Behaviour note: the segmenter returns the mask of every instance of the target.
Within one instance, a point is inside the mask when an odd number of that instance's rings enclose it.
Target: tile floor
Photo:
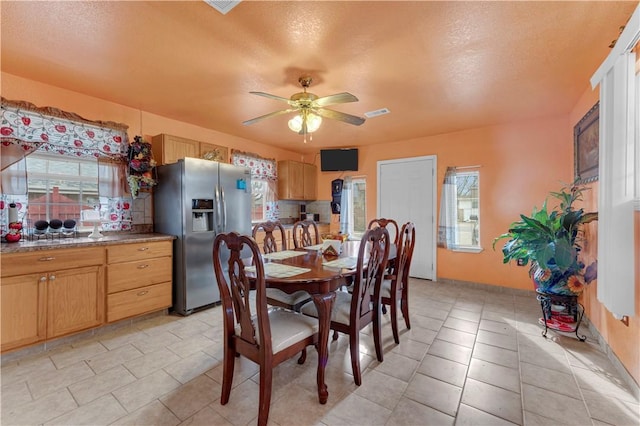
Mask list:
[[[583,343],[570,336],[551,332],[548,339],[543,338],[537,320],[541,313],[533,295],[513,291],[501,292],[458,284],[411,280],[411,300],[412,330],[401,327],[401,344],[394,345],[387,313],[383,330],[385,361],[377,363],[370,334],[363,333],[360,347],[364,382],[359,388],[353,383],[346,336],[331,343],[326,379],[330,393],[327,405],[318,404],[315,381],[317,354],[310,348],[306,364],[299,366],[293,360],[279,366],[275,373],[269,424],[277,425],[511,425],[640,425],[640,407],[636,389],[630,389],[597,344],[586,326],[580,329],[590,338]],[[234,386],[229,404],[220,406],[222,342],[221,308],[217,307],[185,317],[157,316],[65,344],[43,353],[3,359],[1,371],[1,425],[231,425],[256,424],[259,374],[255,365],[243,358],[237,359]]]

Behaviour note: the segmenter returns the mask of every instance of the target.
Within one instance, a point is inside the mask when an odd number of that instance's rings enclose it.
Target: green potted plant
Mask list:
[[[511,224],[508,231],[494,239],[493,244],[494,251],[498,241],[508,239],[502,248],[503,264],[514,260],[523,266],[530,264],[529,274],[532,278],[537,290],[543,293],[561,295],[579,295],[586,286],[597,277],[597,263],[595,262],[587,266],[579,259],[582,235],[581,225],[597,220],[598,212],[585,212],[582,208],[576,209],[573,204],[581,199],[586,186],[575,183],[566,185],[558,192],[551,192],[550,196],[558,200],[560,204],[551,210],[547,206],[547,199],[539,211],[535,206],[531,216],[520,215],[521,219]]]

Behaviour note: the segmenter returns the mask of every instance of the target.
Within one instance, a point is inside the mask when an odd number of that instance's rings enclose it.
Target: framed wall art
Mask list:
[[[580,183],[586,183],[594,181],[598,179],[599,141],[599,102],[594,105],[576,125],[574,128],[574,171],[575,179]]]

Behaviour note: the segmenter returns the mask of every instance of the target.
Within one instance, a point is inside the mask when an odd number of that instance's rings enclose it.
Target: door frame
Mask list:
[[[378,218],[381,211],[381,166],[394,163],[404,163],[418,161],[429,160],[433,160],[432,177],[432,233],[433,237],[432,246],[432,251],[433,273],[432,281],[437,283],[437,219],[436,215],[437,211],[437,155],[428,155],[426,156],[410,157],[388,160],[379,160],[376,167],[377,173],[377,193],[376,214]]]

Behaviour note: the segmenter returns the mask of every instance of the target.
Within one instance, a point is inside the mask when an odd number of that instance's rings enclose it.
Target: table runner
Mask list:
[[[289,250],[284,250],[286,251],[275,252],[264,254],[262,255],[263,259],[265,259],[280,260],[303,255],[307,254],[305,252]]]
[[[265,274],[272,277],[281,278],[286,278],[305,273],[311,270],[307,268],[302,268],[283,264],[275,263],[265,263],[264,266]],[[255,273],[255,266],[246,266],[244,271]]]
[[[328,267],[334,268],[338,268],[355,269],[357,265],[357,257],[346,257],[344,258],[338,258],[338,259],[326,262],[323,262],[323,266]]]

